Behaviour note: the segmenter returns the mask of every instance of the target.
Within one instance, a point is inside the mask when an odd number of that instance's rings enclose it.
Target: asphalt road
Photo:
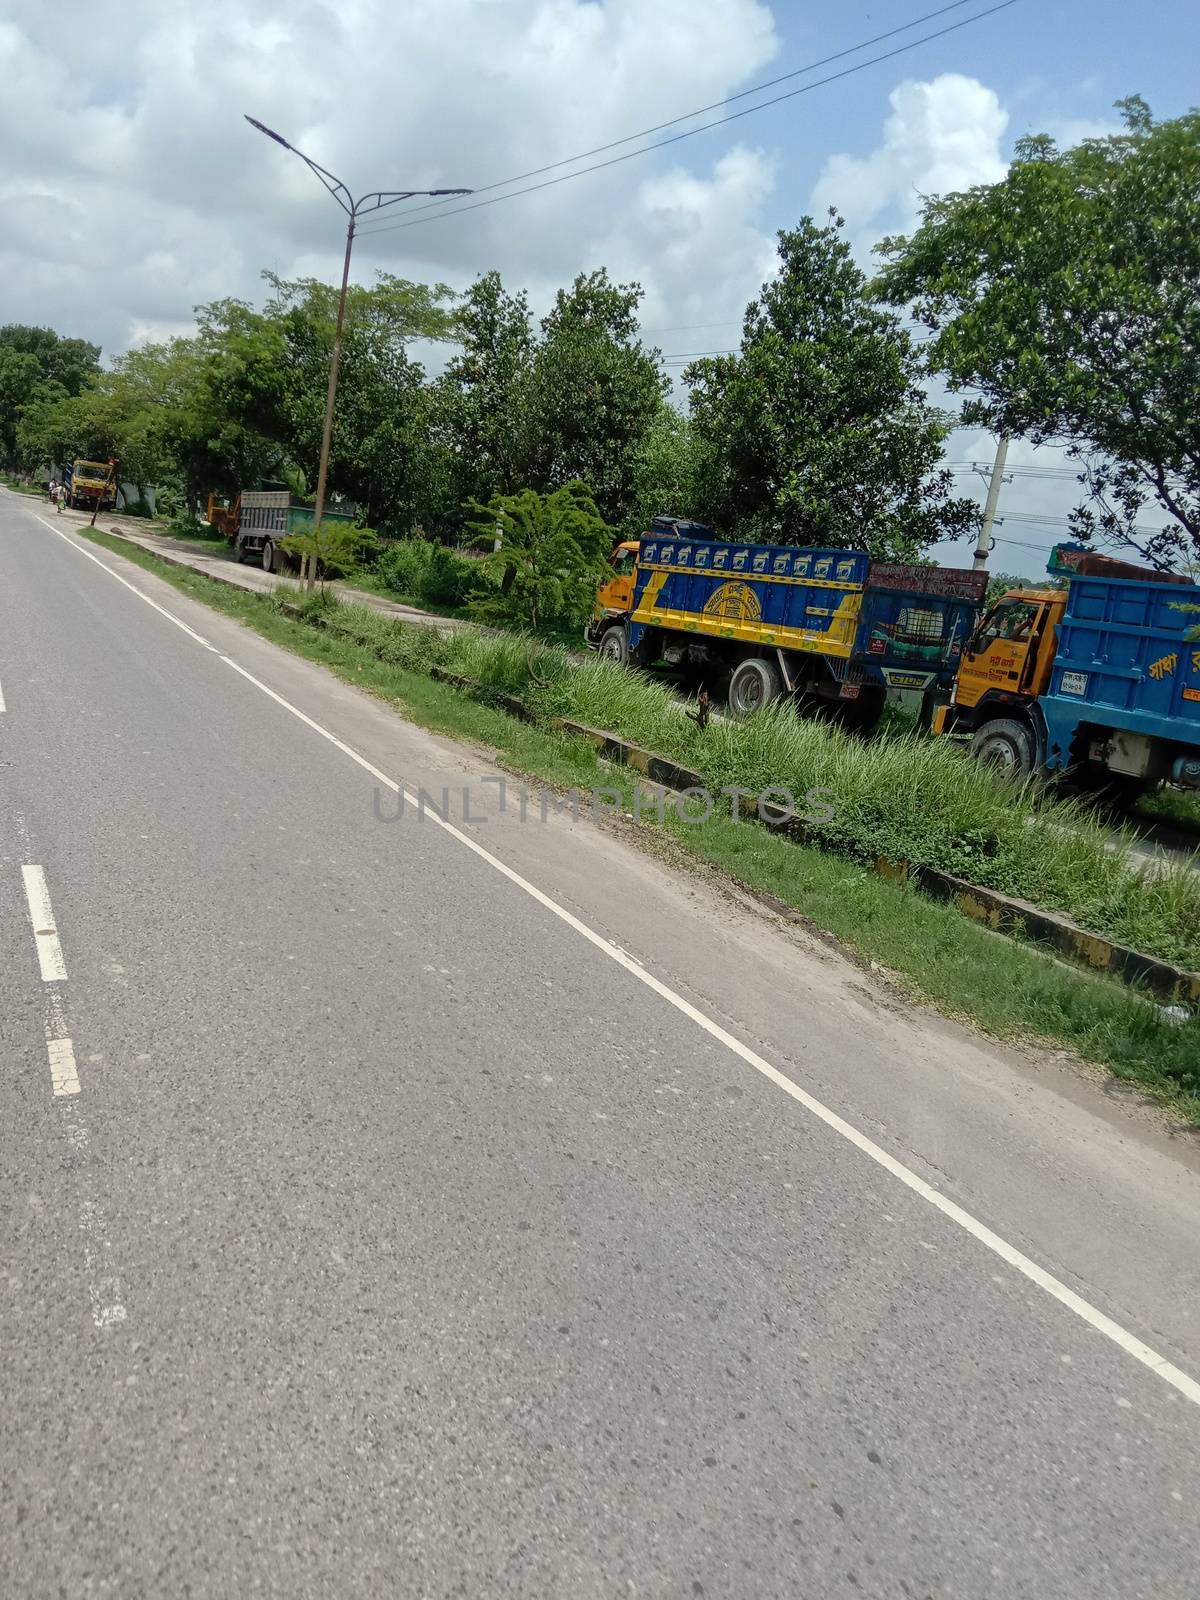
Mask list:
[[[3,493],[0,509],[0,1191],[7,1292],[0,1303],[0,1594],[19,1596],[515,1596],[1192,1597],[1200,1558],[1200,1280],[1196,1244],[1200,1173],[1193,1145],[1066,1068],[1004,1052],[895,1001],[826,947],[650,860],[620,830],[505,800],[486,759],[410,727],[380,705],[37,516],[42,508]],[[438,797],[450,786],[453,831],[406,811],[363,763]]]

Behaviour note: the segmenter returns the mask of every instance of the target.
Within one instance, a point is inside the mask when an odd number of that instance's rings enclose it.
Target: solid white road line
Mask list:
[[[813,1096],[605,938],[430,807],[426,813],[436,825],[722,1045],[958,1227],[1191,1402],[1200,1406],[1200,1384],[974,1217]],[[416,807],[417,797],[218,649],[218,657],[251,684],[357,764],[389,790]],[[60,530],[45,523],[129,590],[191,635],[193,631]],[[216,648],[199,639],[210,651]]]
[[[2,689],[2,686],[0,686],[0,715],[7,711]]]
[[[112,577],[210,652],[220,653],[215,646],[181,620],[110,568],[92,552],[81,546],[64,531],[33,512],[36,519],[80,553],[84,555]]]
[[[47,982],[65,980],[68,976],[56,927],[44,870],[40,865],[24,865],[22,869],[27,902],[35,940],[42,979]]]

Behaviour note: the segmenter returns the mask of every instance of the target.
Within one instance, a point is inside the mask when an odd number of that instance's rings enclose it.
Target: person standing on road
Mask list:
[[[58,484],[57,479],[52,477],[48,485],[48,498],[53,502],[57,502]]]
[[[67,492],[65,486],[61,483],[57,485],[56,500],[58,513],[61,514],[67,498]]]

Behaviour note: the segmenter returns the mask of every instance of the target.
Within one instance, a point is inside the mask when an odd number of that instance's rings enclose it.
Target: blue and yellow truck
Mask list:
[[[1016,589],[1004,594],[988,611],[966,644],[950,701],[934,713],[933,732],[969,736],[974,754],[1016,774],[1068,775],[1085,786],[1135,792],[1163,781],[1200,788],[1200,587],[1189,579],[1153,571],[1071,543],[1052,550],[1048,572],[1066,581],[1065,587]]]
[[[612,555],[613,576],[600,586],[586,638],[601,654],[617,662],[699,667],[704,674],[726,679],[730,710],[742,716],[786,694],[804,711],[825,710],[847,725],[869,729],[878,719],[889,687],[925,691],[949,688],[986,591],[986,572],[874,562],[864,551],[739,543],[721,539],[706,525],[657,517],[646,535],[619,545]]]

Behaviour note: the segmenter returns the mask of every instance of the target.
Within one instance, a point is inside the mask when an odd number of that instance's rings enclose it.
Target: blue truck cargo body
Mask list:
[[[951,680],[974,623],[986,580],[986,573],[873,563],[866,553],[841,549],[742,544],[693,535],[694,524],[656,529],[640,541],[630,620],[630,646],[636,650],[648,628],[703,635],[765,650],[787,650],[822,658],[835,677],[915,689]]]
[[[1200,750],[1200,640],[1186,637],[1200,626],[1200,587],[1077,575],[1070,579],[1049,686],[1040,703],[1045,722],[1047,765],[1052,771],[1068,763],[1079,725],[1115,729]]]

